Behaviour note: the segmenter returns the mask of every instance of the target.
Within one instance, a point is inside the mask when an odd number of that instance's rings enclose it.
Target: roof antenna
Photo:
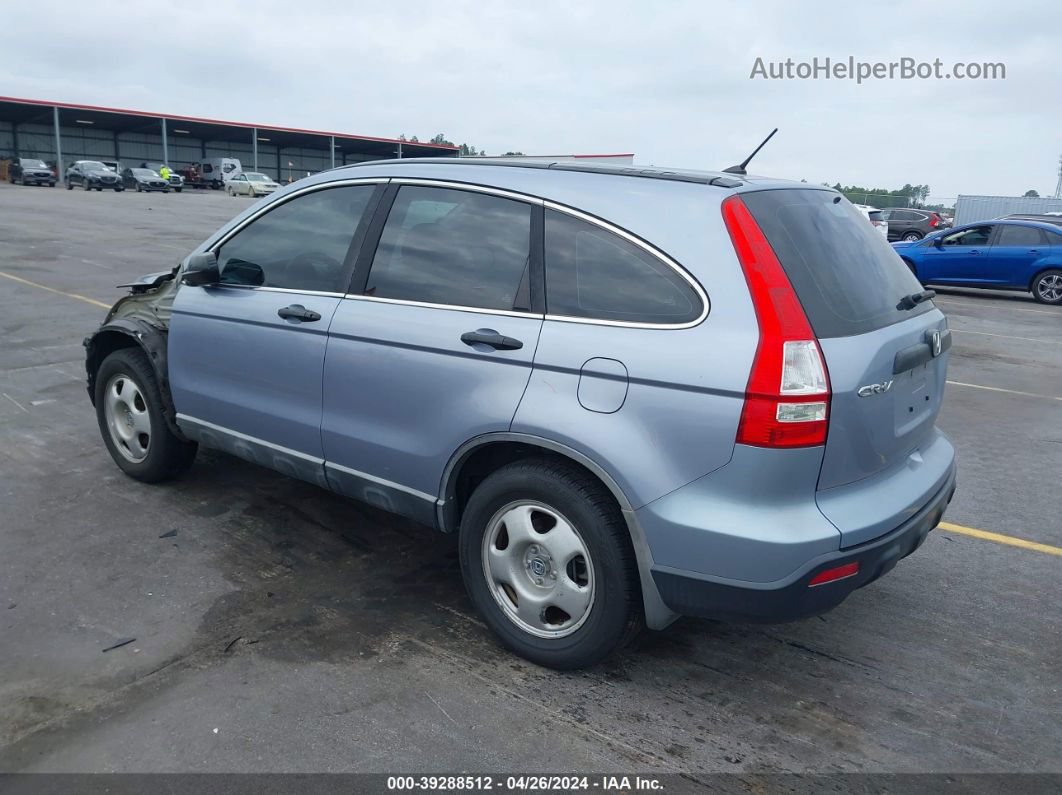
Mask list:
[[[747,175],[746,167],[749,163],[756,155],[777,132],[779,128],[775,128],[747,158],[739,164],[724,169],[724,173],[731,173],[741,175]]]

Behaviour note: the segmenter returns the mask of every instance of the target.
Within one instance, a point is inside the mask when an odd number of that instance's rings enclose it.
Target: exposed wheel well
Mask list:
[[[531,458],[553,460],[576,466],[601,485],[604,491],[621,511],[623,506],[610,485],[589,467],[569,455],[531,443],[512,441],[498,441],[487,443],[475,448],[458,462],[447,486],[447,497],[450,509],[445,512],[443,530],[454,531],[458,528],[467,501],[479,483],[498,468],[517,461]]]
[[[114,351],[124,348],[142,347],[135,338],[124,332],[109,330],[103,330],[94,335],[86,344],[86,367],[90,400],[95,401],[95,387],[96,375],[104,359]]]

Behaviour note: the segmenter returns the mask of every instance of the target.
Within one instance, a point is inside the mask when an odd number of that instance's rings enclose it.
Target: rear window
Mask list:
[[[792,189],[777,189],[740,194],[764,233],[797,293],[816,335],[821,338],[840,337],[866,333],[929,311],[933,303],[925,301],[912,310],[899,310],[896,305],[905,296],[924,289],[893,249],[849,201],[830,191]]]

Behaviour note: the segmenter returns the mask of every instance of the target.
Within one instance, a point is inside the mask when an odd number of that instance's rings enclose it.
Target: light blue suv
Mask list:
[[[900,259],[848,201],[830,189],[741,175],[481,159],[384,161],[337,169],[295,183],[253,206],[204,242],[173,272],[144,277],[86,341],[88,384],[105,444],[119,467],[140,481],[161,481],[188,468],[199,444],[222,450],[459,536],[461,566],[470,598],[506,646],[535,662],[563,669],[594,664],[629,639],[642,623],[661,630],[680,614],[757,621],[787,621],[829,609],[916,549],[942,516],[955,487],[954,449],[934,425],[944,391],[950,335],[945,318]]]

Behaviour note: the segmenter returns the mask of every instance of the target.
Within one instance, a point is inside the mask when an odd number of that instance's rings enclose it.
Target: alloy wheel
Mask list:
[[[1062,301],[1062,275],[1056,274],[1049,274],[1038,281],[1036,288],[1038,294],[1044,302],[1053,303]]]

